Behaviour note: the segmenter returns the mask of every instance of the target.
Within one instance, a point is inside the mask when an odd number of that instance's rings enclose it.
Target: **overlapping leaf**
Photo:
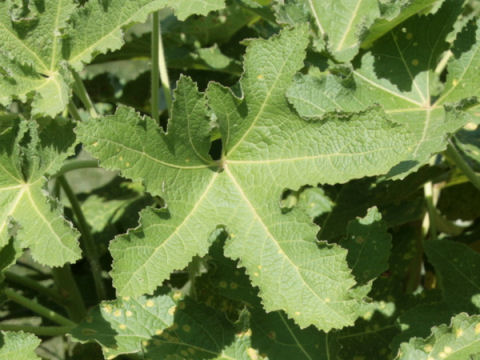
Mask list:
[[[34,335],[22,332],[9,332],[11,331],[3,332],[2,330],[0,337],[0,360],[8,360],[12,359],[25,360],[38,360],[40,359],[34,352],[36,348],[40,345],[41,340]]]
[[[164,330],[172,325],[176,304],[169,295],[160,295],[151,297],[125,298],[112,301],[105,301],[91,311],[85,321],[72,330],[72,335],[75,340],[83,342],[88,341],[96,341],[101,345],[105,358],[110,359],[120,354],[139,353],[149,343],[153,336],[162,334]]]
[[[454,55],[448,63],[448,78],[442,91],[437,91],[439,80],[435,70],[445,51],[449,50],[450,46],[445,40],[462,9],[463,1],[450,0],[434,15],[413,17],[375,43],[374,47],[362,57],[360,66],[354,69],[346,80],[330,75],[318,77],[300,77],[296,85],[289,90],[289,98],[301,115],[307,118],[320,118],[331,111],[358,111],[374,104],[380,104],[393,121],[407,125],[413,135],[412,140],[416,143],[408,159],[391,174],[396,175],[415,168],[429,160],[431,154],[444,150],[446,146],[446,136],[463,125],[469,118],[468,113],[462,111],[476,101],[480,59],[478,43],[480,32],[477,23],[470,23],[458,36],[451,50]],[[427,33],[425,27],[430,29]]]
[[[136,295],[153,291],[173,270],[185,267],[194,255],[205,255],[209,246],[209,234],[218,226],[225,226],[230,236],[225,253],[246,268],[253,284],[259,287],[265,308],[269,311],[283,309],[303,327],[313,323],[323,330],[352,324],[357,315],[358,307],[364,294],[349,292],[355,283],[346,263],[346,251],[337,246],[315,243],[316,229],[303,212],[294,210],[282,215],[278,202],[285,188],[298,188],[304,184],[343,182],[356,177],[384,173],[399,160],[407,149],[408,139],[403,129],[384,119],[383,114],[376,109],[347,118],[332,118],[327,121],[308,124],[291,111],[284,95],[293,75],[302,65],[307,39],[305,28],[282,32],[282,36],[266,41],[254,41],[247,51],[245,62],[246,72],[241,82],[245,99],[238,99],[227,89],[212,84],[207,92],[209,104],[217,116],[224,147],[222,160],[216,162],[209,159],[210,125],[206,116],[206,101],[187,78],[182,78],[178,84],[172,118],[166,135],[150,118],[141,118],[131,110],[120,109],[116,115],[80,126],[79,135],[89,150],[101,159],[103,167],[120,169],[125,176],[144,181],[147,191],[166,199],[168,210],[146,210],[142,215],[140,228],[115,240],[110,248],[114,260],[112,276],[119,295]]]
[[[427,338],[423,339],[419,338],[413,338],[407,343],[401,344],[400,350],[396,359],[403,360],[417,360],[440,359],[453,360],[474,359],[480,355],[480,316],[469,316],[464,313],[462,313],[452,318],[450,326],[444,325],[432,328],[431,335]]]
[[[334,58],[342,63],[352,60],[359,50],[360,46],[369,47],[374,41],[382,36],[399,24],[414,15],[428,10],[435,4],[441,2],[437,0],[414,0],[392,1],[364,0],[348,0],[332,1],[310,0],[293,1],[285,0],[282,7],[277,7],[277,17],[282,21],[294,25],[299,22],[305,22],[308,13],[321,41],[326,39],[327,49]]]
[[[177,10],[178,16],[183,19],[192,14],[205,14],[212,10],[220,9],[224,4],[224,0],[184,0],[180,1],[164,0],[115,0],[107,2],[97,1],[89,1],[82,7],[77,7],[73,0],[46,0],[42,3],[30,1],[29,5],[35,15],[30,21],[15,21],[11,16],[12,1],[8,0],[0,2],[0,39],[2,46],[0,53],[0,104],[7,105],[15,98],[24,102],[29,97],[33,97],[33,114],[54,116],[64,109],[69,100],[71,79],[68,66],[80,71],[84,63],[89,62],[95,55],[120,48],[123,44],[122,28],[132,23],[145,21],[150,12],[169,6]]]
[[[75,142],[72,126],[54,121],[39,130],[36,122],[30,122],[15,120],[12,124],[0,133],[0,206],[3,210],[0,214],[0,247],[6,246],[13,235],[17,242],[16,247],[30,248],[34,259],[43,264],[54,266],[60,266],[67,262],[75,262],[80,256],[80,249],[77,242],[78,234],[62,217],[55,203],[45,197],[46,176],[55,172],[70,153]]]

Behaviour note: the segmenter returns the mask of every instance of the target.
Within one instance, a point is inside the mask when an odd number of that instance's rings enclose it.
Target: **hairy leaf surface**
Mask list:
[[[472,90],[475,95],[480,59],[478,42],[480,32],[478,24],[471,22],[458,36],[451,50],[453,54],[448,63],[448,76],[444,88],[438,93],[438,75],[435,70],[443,55],[451,46],[444,40],[452,28],[462,8],[463,1],[447,1],[438,12],[433,15],[413,17],[381,39],[361,59],[361,65],[353,70],[346,79],[332,75],[316,77],[299,77],[297,82],[288,92],[289,99],[301,115],[310,119],[321,118],[330,112],[341,111],[358,111],[378,103],[393,121],[404,124],[409,128],[413,135],[412,140],[415,144],[408,158],[393,171],[391,175],[404,174],[429,160],[431,154],[445,149],[447,135],[455,131],[468,121],[470,115],[465,111],[476,98],[472,98]],[[430,29],[428,33],[424,31],[426,26]]]
[[[220,9],[224,4],[224,0],[184,0],[180,1],[164,0],[133,0],[89,1],[82,7],[78,7],[73,0],[46,0],[42,3],[32,1],[30,5],[36,14],[34,21],[24,22],[14,22],[10,16],[11,0],[0,2],[0,40],[2,47],[0,54],[0,70],[3,74],[0,78],[0,105],[8,105],[15,99],[25,102],[29,97],[33,97],[33,114],[54,116],[65,109],[71,95],[70,86],[72,81],[68,66],[80,71],[97,54],[118,49],[123,45],[123,35],[122,28],[132,23],[145,21],[151,12],[169,6],[177,10],[178,16],[183,19],[192,14],[205,14],[212,10]]]
[[[54,121],[39,131],[36,122],[30,122],[15,120],[13,125],[0,133],[0,206],[3,210],[0,214],[0,247],[8,245],[10,237],[14,236],[18,246],[31,249],[33,258],[43,264],[54,266],[60,266],[67,262],[75,262],[80,256],[80,249],[77,242],[78,234],[62,217],[57,205],[45,196],[46,176],[55,173],[69,154],[75,142],[72,126]],[[24,145],[26,138],[28,143]]]
[[[207,91],[208,102],[217,117],[224,147],[222,159],[216,163],[209,158],[211,124],[206,116],[206,101],[189,79],[181,78],[176,91],[172,118],[166,135],[150,118],[141,118],[131,110],[120,109],[116,115],[80,126],[79,135],[90,151],[101,159],[104,166],[121,170],[125,176],[144,181],[147,191],[164,198],[169,210],[145,210],[141,217],[141,227],[115,240],[110,248],[114,258],[113,273],[114,283],[120,295],[136,295],[152,292],[173,270],[185,267],[193,256],[207,254],[209,234],[218,226],[226,227],[230,237],[226,247],[226,255],[239,261],[247,270],[253,284],[259,287],[265,308],[269,311],[283,309],[303,327],[313,323],[322,330],[345,326],[354,322],[363,294],[349,292],[355,283],[345,260],[346,252],[338,246],[315,243],[316,229],[303,211],[295,210],[283,215],[278,203],[284,188],[298,188],[306,183],[336,183],[363,176],[384,173],[402,157],[409,144],[404,130],[384,119],[383,113],[375,109],[347,118],[332,118],[327,121],[308,124],[290,110],[284,95],[293,75],[302,65],[307,39],[305,28],[299,28],[267,41],[257,40],[250,45],[245,60],[246,72],[241,82],[244,98],[239,100],[227,89],[214,84]]]

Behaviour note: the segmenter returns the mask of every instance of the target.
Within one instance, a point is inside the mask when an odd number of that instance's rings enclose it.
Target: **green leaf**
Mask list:
[[[430,336],[424,339],[418,338],[413,338],[407,343],[401,343],[399,354],[395,359],[402,360],[422,360],[437,359],[456,360],[471,359],[474,355],[478,356],[480,353],[480,316],[469,316],[465,313],[461,313],[452,318],[450,325],[443,325],[433,328]]]
[[[0,338],[0,360],[9,360],[13,359],[24,360],[40,360],[39,356],[36,356],[34,351],[40,344],[41,340],[32,334],[22,332],[18,332],[2,331]]]
[[[341,241],[339,244],[348,250],[347,260],[358,283],[363,284],[375,278],[388,269],[388,261],[392,245],[390,235],[387,231],[387,227],[384,221],[382,221],[382,217],[377,208],[369,208],[367,215],[363,218],[350,221],[347,228],[347,237]]]
[[[480,265],[480,254],[476,252],[463,243],[446,241],[427,241],[424,245],[429,261],[433,264],[445,302],[463,311],[477,311],[480,306],[478,296],[480,292],[480,273],[476,270]]]
[[[74,339],[81,342],[96,341],[101,345],[105,358],[109,359],[121,354],[137,353],[141,351],[153,336],[161,334],[164,330],[172,325],[176,305],[170,296],[165,295],[149,297],[130,298],[126,297],[112,301],[104,301],[89,313],[86,320],[73,329],[71,333]]]
[[[368,28],[376,18],[380,17],[379,1],[375,0],[342,0],[334,1],[308,0],[313,18],[320,35],[327,38],[327,45],[328,49],[335,59],[342,62],[351,60],[357,53],[361,43],[360,36],[363,28]]]
[[[356,111],[379,103],[393,121],[406,125],[412,133],[413,148],[408,158],[391,172],[391,176],[402,174],[402,176],[428,161],[431,154],[445,150],[447,135],[455,131],[466,123],[469,118],[468,113],[461,111],[467,107],[465,100],[475,94],[477,73],[475,69],[480,65],[480,56],[477,52],[479,46],[473,42],[480,36],[477,24],[470,24],[459,35],[453,46],[452,51],[455,55],[448,63],[448,79],[444,89],[437,97],[435,89],[438,76],[434,71],[444,51],[449,50],[449,44],[444,40],[459,15],[463,1],[447,1],[435,15],[413,17],[395,29],[387,36],[379,40],[372,49],[362,57],[360,67],[354,69],[346,79],[331,75],[324,76],[319,79],[301,78],[288,92],[289,99],[301,115],[307,118],[321,118],[331,111]],[[426,25],[430,29],[428,37],[424,30]]]
[[[344,182],[355,177],[385,173],[404,156],[408,142],[404,129],[384,119],[383,113],[375,109],[346,118],[333,117],[324,122],[306,123],[291,110],[285,98],[285,93],[295,72],[301,68],[308,39],[305,27],[283,31],[280,36],[267,40],[254,40],[248,48],[245,63],[246,73],[240,82],[245,96],[239,100],[228,90],[213,83],[206,92],[209,104],[216,116],[223,143],[223,157],[218,161],[211,160],[209,154],[211,125],[206,114],[206,101],[188,78],[181,78],[177,87],[171,120],[166,135],[150,118],[141,118],[132,111],[122,108],[113,116],[81,124],[78,133],[88,150],[100,159],[104,167],[121,170],[124,176],[144,182],[148,192],[166,199],[167,209],[143,211],[141,218],[142,226],[114,240],[110,248],[114,261],[112,275],[119,295],[150,293],[174,270],[184,268],[193,256],[207,254],[210,234],[218,227],[224,227],[230,235],[225,251],[228,257],[240,260],[240,265],[246,268],[253,284],[259,287],[266,311],[285,310],[302,328],[314,323],[318,328],[327,330],[352,324],[364,295],[350,290],[355,283],[346,263],[346,251],[337,245],[316,242],[315,235],[317,230],[304,212],[298,209],[283,214],[278,203],[285,188],[296,189],[305,184]]]
[[[108,2],[98,1],[89,1],[82,7],[77,7],[72,0],[45,0],[41,5],[37,2],[31,2],[29,6],[38,14],[32,22],[14,22],[9,15],[10,1],[1,1],[0,6],[0,40],[2,47],[0,54],[0,69],[5,75],[0,78],[0,105],[8,105],[15,99],[25,102],[29,97],[33,97],[33,115],[54,116],[65,109],[71,94],[70,86],[72,81],[68,68],[70,66],[78,71],[97,54],[118,49],[124,44],[122,28],[134,22],[144,22],[150,13],[166,6],[176,9],[179,17],[183,19],[192,14],[204,14],[224,6],[224,0],[184,0],[180,1],[166,0],[112,0]]]
[[[368,34],[362,41],[362,47],[367,48],[376,40],[387,33],[398,25],[416,14],[424,14],[433,9],[434,10],[445,0],[406,0],[400,1],[396,0],[394,1],[388,1],[381,5],[382,17],[378,18],[368,30]]]
[[[60,266],[67,262],[74,262],[80,258],[80,249],[77,242],[78,232],[68,223],[63,219],[56,203],[45,196],[46,176],[55,173],[72,150],[75,143],[75,138],[70,124],[63,124],[59,121],[53,121],[42,129],[38,129],[37,123],[17,120],[15,124],[0,133],[0,205],[2,209],[6,209],[0,216],[0,246],[6,246],[10,237],[14,236],[22,248],[30,248],[33,258],[40,263],[52,266]]]
[[[229,359],[248,360],[250,354],[258,354],[255,350],[250,347],[250,335],[246,333],[235,334],[235,328],[221,312],[187,298],[184,302],[180,303],[176,309],[174,323],[171,327],[148,343],[144,350],[147,358],[154,359],[173,359],[178,360],[187,358],[192,360],[211,359],[225,360]]]

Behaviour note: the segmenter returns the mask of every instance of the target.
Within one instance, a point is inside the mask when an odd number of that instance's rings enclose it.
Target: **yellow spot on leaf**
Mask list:
[[[105,305],[103,308],[103,310],[107,313],[111,313],[112,309],[110,305]]]
[[[452,81],[452,85],[455,86],[459,85],[458,84],[458,80],[457,79],[453,79]]]
[[[444,352],[447,354],[449,354],[453,352],[453,349],[451,347],[447,346],[444,347]]]
[[[112,314],[116,317],[120,317],[122,314],[121,310],[117,310]]]
[[[256,272],[255,271],[254,276],[258,277],[260,275],[258,274],[260,273]]]
[[[258,265],[258,269],[262,269],[262,265]]]
[[[327,299],[326,297],[324,301],[326,302],[324,303],[328,303],[332,300],[331,299],[327,297]]]
[[[226,288],[227,286],[227,282],[225,281],[220,281],[219,286],[221,288]]]
[[[123,330],[127,328],[128,327],[124,324],[120,324],[119,327],[122,331]]]
[[[123,161],[123,157],[121,155],[119,158],[119,161]]]
[[[130,317],[134,314],[129,310],[126,311],[126,316],[129,317]]]
[[[130,166],[130,163],[128,162],[127,161],[125,165],[128,167]]]
[[[263,80],[264,78],[265,77],[261,74],[260,73],[257,77],[258,80]]]
[[[463,330],[461,329],[457,329],[455,333],[456,337],[458,338],[462,336],[463,334]]]
[[[174,314],[176,310],[176,306],[172,306],[168,311],[169,316],[170,315],[174,315]]]
[[[445,359],[448,355],[444,352],[440,352],[439,355],[439,356],[441,359]]]
[[[406,38],[409,40],[413,38],[413,34],[411,33],[407,33]]]
[[[128,296],[124,296],[122,299],[125,301],[129,301],[130,299],[130,297]]]
[[[149,341],[144,340],[143,342],[142,340],[142,345],[145,347],[149,345]]]
[[[153,307],[154,306],[154,302],[152,300],[148,300],[146,303],[146,306],[149,307]]]
[[[432,345],[428,344],[424,346],[424,350],[425,352],[430,353],[433,349]]]
[[[419,60],[417,59],[413,59],[411,63],[412,63],[413,66],[418,66],[419,64]]]
[[[475,327],[475,334],[478,334],[476,335],[480,334],[480,323],[477,323]]]
[[[177,301],[181,298],[182,294],[181,292],[175,292],[173,296],[173,298],[176,302]]]
[[[186,163],[189,163],[190,161],[189,157],[188,159],[187,157],[185,160]]]
[[[238,288],[238,284],[234,282],[231,282],[230,284],[230,288],[232,289],[236,289]]]
[[[298,316],[301,314],[301,313],[297,311],[296,313],[295,311],[295,315]]]
[[[93,147],[97,147],[98,146],[98,142],[94,142],[92,145]]]
[[[159,329],[155,331],[155,334],[158,336],[162,335],[163,331],[164,330]]]

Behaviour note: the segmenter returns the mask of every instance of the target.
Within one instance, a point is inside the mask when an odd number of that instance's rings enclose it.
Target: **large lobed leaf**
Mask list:
[[[245,74],[242,79],[243,99],[238,99],[227,89],[213,83],[207,91],[208,103],[216,115],[224,146],[222,159],[214,162],[209,156],[211,125],[206,114],[206,101],[190,80],[182,77],[178,84],[171,120],[166,135],[150,118],[142,118],[130,110],[121,107],[116,115],[81,124],[78,133],[86,148],[101,160],[103,167],[121,170],[124,176],[144,182],[148,192],[165,198],[168,208],[159,210],[149,209],[142,213],[140,227],[117,239],[109,246],[114,259],[112,275],[119,295],[138,295],[152,292],[173,270],[185,267],[193,256],[207,254],[210,233],[218,227],[224,227],[230,236],[225,249],[227,257],[240,260],[240,265],[245,267],[254,285],[259,287],[264,306],[269,311],[282,309],[302,327],[314,324],[319,328],[327,330],[353,324],[368,287],[360,291],[350,291],[356,283],[346,263],[346,251],[339,246],[315,242],[316,230],[305,213],[297,208],[283,215],[278,203],[285,188],[296,189],[305,184],[345,182],[353,178],[384,173],[400,160],[408,149],[408,138],[404,129],[386,120],[384,114],[376,108],[348,117],[334,117],[322,122],[306,123],[290,109],[284,94],[293,76],[302,66],[308,39],[306,29],[301,27],[294,30],[284,30],[280,36],[267,40],[254,40],[249,47],[245,60]]]
[[[393,121],[406,125],[412,133],[413,151],[390,175],[404,175],[430,159],[431,154],[439,152],[446,148],[447,135],[457,130],[467,122],[470,116],[465,110],[477,101],[478,68],[480,64],[479,44],[480,31],[478,22],[470,22],[459,35],[452,47],[446,40],[462,10],[463,0],[450,0],[437,12],[433,15],[413,17],[376,42],[372,48],[361,57],[361,64],[353,68],[346,78],[334,75],[300,76],[288,92],[289,99],[301,115],[308,119],[321,118],[330,112],[346,112],[359,111],[375,104],[379,104]],[[448,74],[446,83],[442,90],[438,92],[439,76],[435,71],[444,53],[451,48],[453,55],[448,62]],[[430,31],[425,32],[426,26]]]
[[[72,150],[75,140],[71,125],[63,124],[59,121],[53,121],[40,130],[36,123],[18,120],[14,120],[12,125],[0,133],[0,207],[2,211],[0,215],[0,248],[9,245],[10,238],[14,236],[16,244],[8,246],[30,248],[34,259],[43,264],[54,266],[60,266],[67,262],[74,262],[80,258],[80,249],[77,242],[78,232],[72,228],[71,224],[66,223],[53,200],[47,198],[45,194],[46,176],[55,173]]]
[[[54,116],[65,109],[71,95],[70,86],[72,81],[68,67],[79,70],[97,54],[118,49],[123,45],[123,37],[122,28],[132,23],[145,21],[151,12],[169,6],[176,10],[179,18],[183,19],[192,14],[204,14],[224,6],[224,0],[131,0],[89,1],[82,7],[78,7],[73,0],[46,0],[42,2],[32,2],[22,5],[32,9],[31,19],[17,19],[11,17],[12,0],[0,1],[0,41],[3,45],[0,54],[0,105],[9,105],[14,98],[24,102],[29,98],[33,97],[33,114]]]

